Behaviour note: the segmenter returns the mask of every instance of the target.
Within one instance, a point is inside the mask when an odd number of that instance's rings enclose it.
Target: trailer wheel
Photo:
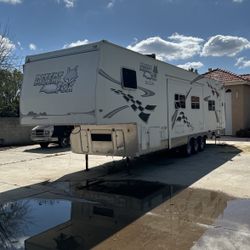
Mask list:
[[[207,137],[205,136],[203,137],[204,143],[204,148],[206,148],[206,144],[207,146],[206,141]]]
[[[49,143],[45,142],[44,143],[40,143],[40,147],[43,149],[48,148]]]
[[[190,139],[187,144],[182,147],[182,153],[185,155],[183,156],[189,157],[192,153],[192,142]]]
[[[206,141],[205,137],[199,137],[198,139],[199,151],[203,151],[205,149],[205,145]]]
[[[60,137],[59,140],[59,146],[63,148],[69,147],[70,143],[69,137]]]
[[[199,148],[199,144],[197,139],[193,138],[192,143],[192,153],[196,154],[197,152],[198,154]]]

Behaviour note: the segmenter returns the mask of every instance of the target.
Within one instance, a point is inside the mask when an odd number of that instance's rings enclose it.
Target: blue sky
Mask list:
[[[104,39],[143,53],[156,53],[158,58],[167,62],[187,68],[191,66],[198,69],[200,73],[206,72],[208,68],[222,68],[239,74],[250,73],[250,0],[93,0],[89,1],[85,0],[0,0],[0,24],[9,26],[9,45],[15,48],[15,53],[22,59],[29,54],[36,54]]]

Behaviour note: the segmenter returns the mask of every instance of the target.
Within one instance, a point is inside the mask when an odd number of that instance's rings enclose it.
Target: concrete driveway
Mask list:
[[[250,141],[237,141],[226,137],[226,141],[219,140],[216,145],[212,143],[208,145],[205,151],[191,157],[185,158],[167,153],[160,153],[134,160],[131,166],[130,174],[126,171],[125,161],[118,157],[90,156],[90,171],[84,171],[85,164],[83,155],[73,154],[69,151],[54,147],[45,150],[35,146],[31,146],[12,148],[0,148],[0,209],[3,214],[13,210],[12,221],[17,221],[17,210],[22,219],[12,228],[6,228],[7,222],[1,226],[6,229],[5,238],[0,236],[0,243],[5,246],[11,246],[15,249],[23,249],[25,244],[26,249],[57,249],[62,243],[65,247],[68,243],[71,249],[86,249],[95,247],[101,249],[243,249],[250,249],[250,163]],[[14,236],[17,226],[21,232]],[[26,217],[32,218],[29,225]]]

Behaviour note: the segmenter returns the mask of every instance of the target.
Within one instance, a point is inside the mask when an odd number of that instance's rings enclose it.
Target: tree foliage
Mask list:
[[[19,116],[19,105],[20,91],[22,80],[22,73],[16,69],[14,70],[0,69],[0,117],[12,117]]]
[[[19,70],[15,69],[14,62],[14,54],[15,46],[13,42],[9,38],[9,30],[7,26],[3,27],[0,23],[0,117],[19,116],[19,101],[20,91],[22,79],[22,74]]]
[[[13,67],[14,57],[13,50],[14,52],[15,47],[14,43],[9,39],[8,35],[9,33],[8,28],[7,26],[3,27],[0,23],[0,69],[9,69]]]
[[[21,201],[19,202],[9,202],[4,204],[0,204],[0,243],[1,249],[20,249],[15,246],[15,243],[19,241],[17,239],[24,235],[25,233],[25,229],[27,225],[31,223],[29,216],[30,210],[31,209],[30,204],[26,201]]]

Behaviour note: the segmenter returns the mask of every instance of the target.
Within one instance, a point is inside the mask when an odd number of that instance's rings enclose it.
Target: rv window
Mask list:
[[[112,137],[111,134],[91,134],[91,140],[94,141],[112,141]]]
[[[186,100],[185,95],[175,94],[175,107],[176,109],[183,108],[183,110],[186,106],[185,101],[185,98]]]
[[[191,108],[194,109],[200,109],[200,98],[196,96],[191,96]]]
[[[208,110],[211,111],[215,111],[215,101],[213,100],[209,100],[208,103]]]
[[[137,84],[136,71],[124,68],[122,68],[122,81],[123,87],[128,88],[137,89]]]

